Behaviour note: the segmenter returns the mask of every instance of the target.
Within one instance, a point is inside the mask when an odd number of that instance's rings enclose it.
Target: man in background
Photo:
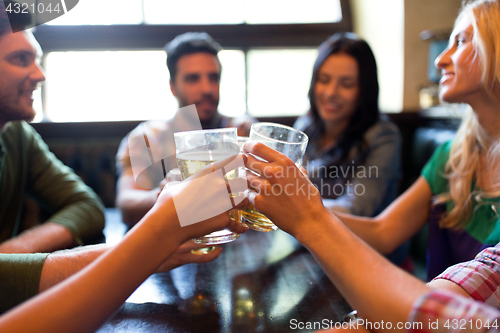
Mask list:
[[[47,146],[31,126],[26,123],[34,118],[33,100],[32,93],[45,78],[40,66],[41,48],[30,31],[22,31],[13,33],[11,27],[23,27],[30,26],[32,19],[31,15],[12,15],[11,23],[4,8],[0,13],[0,204],[0,253],[24,253],[49,252],[79,245],[102,234],[104,226],[103,206],[96,194],[79,178],[50,152]],[[40,225],[24,230],[22,219],[24,208],[23,203],[26,196],[34,199],[49,210],[52,215]]]
[[[164,177],[163,173],[158,171],[159,165],[153,166],[140,175],[141,179],[134,177],[131,158],[141,155],[146,146],[154,160],[150,163],[157,163],[161,160],[161,168],[166,172],[177,167],[175,160],[175,145],[173,133],[183,131],[201,129],[207,129],[229,127],[238,127],[238,135],[248,136],[250,124],[256,120],[247,117],[236,119],[223,116],[217,111],[219,100],[219,91],[221,72],[221,65],[217,55],[222,47],[206,33],[196,33],[190,32],[178,36],[164,47],[167,54],[167,66],[170,73],[170,86],[172,94],[176,97],[180,109],[171,121],[149,121],[142,123],[123,139],[117,154],[117,167],[119,174],[117,189],[117,205],[121,210],[123,220],[128,226],[132,226],[139,221],[155,202],[160,190],[160,183]]]

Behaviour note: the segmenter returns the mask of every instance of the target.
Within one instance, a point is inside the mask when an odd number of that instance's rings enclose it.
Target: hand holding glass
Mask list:
[[[306,134],[296,129],[279,124],[271,123],[256,123],[252,125],[249,137],[249,141],[258,141],[275,150],[282,153],[288,157],[299,167],[302,166],[303,156],[308,143],[308,138]],[[249,228],[259,231],[265,232],[277,230],[279,228],[265,216],[257,211],[251,202],[247,208],[241,212],[241,221],[248,225]]]
[[[237,128],[227,128],[221,129],[190,131],[174,133],[177,163],[183,180],[189,177],[210,163],[226,159],[239,153],[237,142]],[[192,239],[195,243],[200,244],[213,245],[227,243],[236,239],[241,235],[224,229],[199,238]],[[232,170],[225,175],[225,178],[235,178],[237,174],[237,170]]]

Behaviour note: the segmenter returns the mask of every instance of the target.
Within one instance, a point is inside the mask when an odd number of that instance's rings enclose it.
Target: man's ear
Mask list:
[[[175,84],[172,79],[170,79],[169,84],[170,84],[170,88],[171,92],[174,97],[177,97],[176,91]]]

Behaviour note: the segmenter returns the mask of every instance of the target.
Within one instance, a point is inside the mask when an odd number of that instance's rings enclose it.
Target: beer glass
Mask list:
[[[254,123],[251,128],[249,139],[251,141],[258,141],[275,150],[282,153],[288,157],[299,167],[302,166],[303,156],[308,143],[308,138],[306,134],[296,129],[280,124],[261,122],[263,123]],[[240,212],[241,221],[248,225],[248,227],[254,230],[265,232],[273,231],[279,228],[264,215],[258,212],[250,202],[248,207]],[[288,171],[284,170],[285,174]]]
[[[243,223],[241,216],[241,210],[232,210],[229,212],[232,219],[240,222]],[[245,142],[249,141],[249,137],[243,136],[239,136],[237,137],[237,141],[240,151],[240,153],[242,153],[242,149]],[[239,168],[238,171],[239,176],[243,177],[244,179],[245,173],[245,168]]]
[[[240,151],[242,151],[242,148],[245,142],[247,142],[249,139],[249,137],[242,136],[238,136],[237,138],[238,146],[240,147]]]
[[[226,128],[222,129],[203,130],[180,132],[174,133],[177,163],[183,180],[191,176],[210,163],[226,159],[239,153],[237,141],[237,128]],[[241,235],[224,229],[192,240],[198,244],[213,245],[227,243],[233,241]],[[232,170],[225,175],[225,178],[236,178],[238,170]],[[194,195],[193,200],[197,200]],[[232,210],[229,214],[234,214]],[[237,218],[240,215],[236,214]]]

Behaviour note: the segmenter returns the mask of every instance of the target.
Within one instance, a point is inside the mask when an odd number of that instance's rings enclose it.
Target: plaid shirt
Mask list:
[[[500,243],[494,247],[488,248],[479,253],[474,260],[452,266],[436,277],[435,279],[444,279],[452,281],[460,286],[474,299],[485,303],[500,310]]]
[[[439,291],[431,291],[418,299],[414,304],[408,320],[412,327],[408,330],[412,332],[500,332],[500,311],[482,303],[451,293]]]
[[[432,291],[419,298],[415,303],[409,317],[409,321],[414,326],[408,331],[431,332],[461,332],[465,330],[472,332],[500,332],[500,309],[500,243],[494,247],[486,249],[478,254],[474,260],[452,266],[435,279],[446,279],[456,283],[466,290],[476,301],[453,294],[439,291]]]

